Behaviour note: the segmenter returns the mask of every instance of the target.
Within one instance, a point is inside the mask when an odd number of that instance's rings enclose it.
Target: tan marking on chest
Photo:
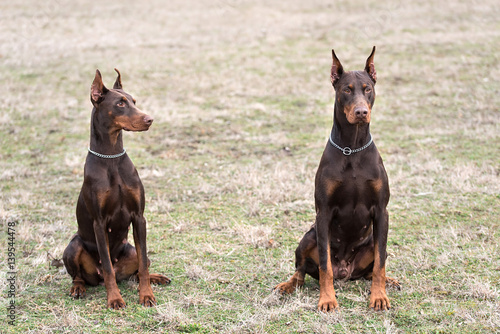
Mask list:
[[[107,201],[110,194],[110,193],[109,189],[108,191],[98,192],[96,198],[97,196],[97,201],[100,208],[103,208],[105,205]]]
[[[133,188],[129,187],[125,187],[126,194],[131,197],[138,203],[140,203],[141,197],[141,192],[139,187]]]
[[[335,180],[329,180],[326,182],[326,186],[325,188],[327,196],[332,196],[334,193],[342,183],[341,181]]]
[[[377,179],[370,182],[371,186],[377,194],[382,188],[383,184],[382,179]]]

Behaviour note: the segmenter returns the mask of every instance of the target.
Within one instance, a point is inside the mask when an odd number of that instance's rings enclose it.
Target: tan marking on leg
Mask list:
[[[274,289],[275,290],[282,294],[289,294],[293,293],[296,289],[296,288],[300,288],[304,283],[304,276],[301,272],[297,271],[296,271],[292,277],[286,282],[281,283],[277,285]]]
[[[86,296],[86,290],[85,283],[82,278],[76,277],[73,280],[73,285],[70,291],[70,296],[76,299],[83,298]]]
[[[165,275],[159,274],[150,274],[150,282],[151,284],[155,284],[166,285],[171,283],[171,280],[167,277]]]
[[[121,257],[119,261],[115,263],[113,267],[115,272],[116,280],[118,282],[122,281],[127,279],[133,275],[138,272],[138,264],[137,255],[135,249],[131,247],[128,254],[125,256]]]
[[[294,292],[298,288],[302,287],[304,283],[305,274],[298,270],[297,270],[291,278],[286,282],[281,283],[275,286],[273,290],[277,290],[279,293],[286,294],[290,294]],[[309,257],[311,259],[318,265],[319,261],[319,255],[318,251],[317,246],[313,247],[309,247],[302,255],[303,256],[302,260],[303,262],[298,266],[299,268],[303,266]]]
[[[92,275],[97,273],[97,269],[95,260],[86,252],[81,251],[83,252],[80,253],[80,257],[79,261],[82,268],[85,273]]]
[[[375,243],[374,248],[374,265],[372,277],[372,284],[371,289],[370,302],[369,306],[377,311],[386,310],[390,309],[390,303],[388,298],[386,294],[385,286],[386,280],[385,271],[385,267],[381,267],[380,260],[380,255],[378,249],[378,245],[379,244]]]
[[[309,256],[318,266],[319,264],[319,254],[317,246],[316,246],[309,252]]]
[[[320,292],[320,296],[318,306],[318,310],[323,312],[327,312],[335,310],[339,306],[335,296],[335,292],[333,284],[333,271],[331,261],[330,248],[328,244],[327,253],[327,267],[325,272],[319,266],[319,276]]]
[[[365,252],[360,259],[357,259],[356,257],[356,264],[355,262],[356,268],[357,269],[362,270],[368,267],[374,260],[374,253],[372,249],[371,251]]]
[[[106,250],[105,254],[100,254],[101,258],[100,263],[102,263],[103,257],[107,257],[109,260],[110,269],[103,265],[103,273],[104,284],[106,288],[107,294],[107,307],[117,310],[127,307],[122,297],[119,289],[117,285],[115,273],[111,259],[109,251],[109,243],[108,234],[106,233],[104,234],[105,238]],[[106,263],[107,261],[103,262]]]
[[[104,281],[107,293],[107,303],[108,307],[116,310],[125,308],[126,305],[122,297],[119,289],[116,283],[115,275],[105,272],[103,272]]]
[[[151,287],[150,278],[148,267],[148,263],[142,263],[141,258],[141,251],[142,253],[141,245],[136,241],[136,248],[138,260],[139,267],[138,271],[139,283],[139,301],[141,305],[148,307],[152,307],[156,305],[156,301]]]
[[[402,287],[398,280],[395,279],[390,277],[386,276],[386,284],[388,284],[394,288],[398,290],[401,290]]]

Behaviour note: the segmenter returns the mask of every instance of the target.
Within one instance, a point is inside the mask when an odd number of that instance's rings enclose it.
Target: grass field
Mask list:
[[[498,1],[395,1],[278,1],[216,0],[210,4],[200,1],[99,2],[59,0],[38,1],[26,0],[0,4],[0,85],[3,99],[0,103],[0,289],[0,333],[500,333],[500,26]],[[374,44],[378,47],[374,62],[378,73],[377,98],[372,115],[371,131],[386,165],[391,187],[387,274],[403,283],[402,291],[387,289],[393,309],[381,314],[368,309],[370,281],[335,282],[340,309],[331,315],[316,312],[320,285],[309,276],[303,289],[286,298],[272,294],[271,289],[294,273],[294,249],[315,218],[313,195],[315,171],[332,125],[333,91],[329,79],[332,47],[347,70],[361,69]],[[89,89],[97,67],[109,88],[115,80],[114,66],[121,71],[124,88],[138,100],[138,106],[156,119],[149,132],[124,134],[125,145],[142,178],[146,190],[150,271],[163,273],[172,278],[172,285],[153,287],[159,306],[147,310],[138,304],[137,282],[119,283],[127,308],[122,311],[107,310],[105,287],[88,288],[86,299],[74,301],[68,295],[72,280],[64,269],[49,265],[52,258],[59,259],[76,228],[75,211],[89,139],[90,102]],[[15,256],[15,326],[8,323],[9,260]],[[9,239],[14,239],[15,254],[8,255]],[[9,235],[8,225],[15,225],[15,234]]]

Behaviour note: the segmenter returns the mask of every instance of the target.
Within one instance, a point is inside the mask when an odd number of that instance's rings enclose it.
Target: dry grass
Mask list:
[[[494,1],[403,2],[319,1],[258,2],[243,0],[219,0],[209,4],[198,1],[105,2],[96,5],[87,1],[51,0],[43,2],[26,1],[1,5],[2,27],[0,34],[0,81],[3,91],[0,107],[0,203],[1,245],[7,245],[7,223],[16,220],[17,326],[7,326],[5,302],[0,307],[0,332],[53,333],[179,332],[220,333],[491,333],[500,331],[500,224],[499,87],[500,67],[500,6]],[[388,274],[403,282],[403,291],[389,290],[393,310],[382,315],[368,310],[369,281],[335,282],[341,311],[325,315],[315,311],[319,294],[317,281],[307,277],[304,288],[291,296],[279,298],[270,289],[290,276],[294,268],[294,248],[314,219],[314,175],[331,126],[333,95],[329,84],[330,50],[333,46],[347,70],[361,68],[372,46],[377,45],[377,96],[371,129],[389,175],[391,186]],[[137,282],[119,284],[128,308],[117,313],[106,309],[104,288],[90,288],[86,300],[69,300],[70,279],[63,268],[50,267],[48,253],[59,259],[76,227],[74,208],[82,180],[90,113],[89,88],[95,68],[99,68],[108,87],[114,80],[114,66],[122,71],[124,88],[137,98],[139,106],[156,119],[148,133],[125,134],[125,145],[143,180],[147,196],[148,244],[153,272],[163,272],[173,279],[171,286],[154,288],[159,305],[151,310],[137,305]],[[0,289],[7,292],[7,254],[5,246],[0,259]]]

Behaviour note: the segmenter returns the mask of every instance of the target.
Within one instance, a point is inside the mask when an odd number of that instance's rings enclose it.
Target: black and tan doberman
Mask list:
[[[97,69],[91,88],[91,101],[93,105],[91,124],[90,145],[84,168],[84,180],[78,200],[76,211],[78,230],[65,250],[63,255],[64,265],[74,281],[69,295],[75,298],[85,297],[86,284],[94,286],[104,282],[107,292],[107,304],[109,308],[120,309],[126,306],[116,283],[137,274],[139,280],[139,303],[149,307],[157,304],[150,283],[167,284],[171,281],[165,276],[158,274],[149,274],[149,262],[146,245],[146,221],[144,217],[145,199],[144,188],[135,167],[123,148],[122,131],[147,131],[154,120],[136,107],[136,100],[129,94],[123,91],[120,73],[115,69],[118,75],[112,90],[103,85],[101,74]],[[128,243],[127,238],[132,223],[135,247]]]
[[[399,282],[385,276],[386,247],[388,232],[388,213],[386,208],[389,200],[389,191],[388,178],[380,155],[372,139],[369,127],[375,96],[376,71],[374,65],[375,46],[366,62],[364,71],[352,71],[346,72],[332,49],[333,62],[331,70],[331,81],[335,91],[334,122],[330,137],[322,156],[315,179],[315,196],[316,218],[315,223],[309,231],[305,234],[296,250],[296,272],[289,280],[274,287],[282,293],[290,293],[304,284],[304,276],[308,274],[319,280],[320,290],[318,309],[325,312],[335,310],[338,306],[333,285],[334,279],[353,280],[363,277],[372,281],[369,307],[379,310],[388,310],[390,306],[385,287],[387,281],[399,287]]]

